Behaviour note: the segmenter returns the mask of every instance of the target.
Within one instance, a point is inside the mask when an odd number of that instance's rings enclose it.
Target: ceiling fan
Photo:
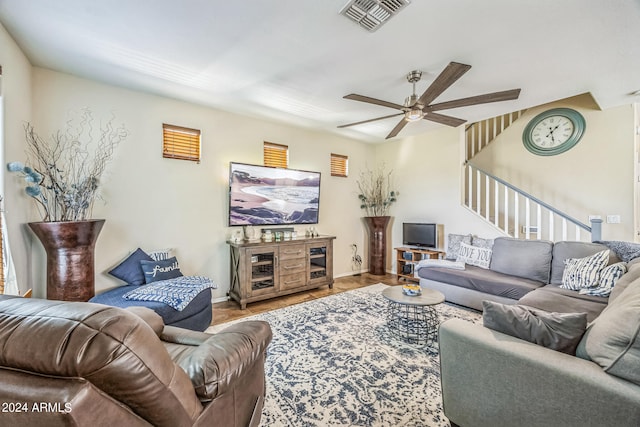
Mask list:
[[[451,61],[446,68],[441,72],[423,94],[418,98],[415,92],[415,83],[421,80],[422,71],[412,71],[407,76],[407,81],[413,84],[413,94],[405,100],[404,105],[389,102],[361,95],[351,94],[344,96],[344,98],[387,107],[399,110],[402,112],[381,117],[338,126],[338,128],[344,128],[398,116],[404,116],[388,135],[386,139],[394,137],[404,128],[407,123],[424,119],[454,127],[466,122],[465,120],[450,116],[436,113],[436,111],[487,103],[518,99],[521,88],[490,93],[434,104],[431,103],[471,68],[471,66]]]

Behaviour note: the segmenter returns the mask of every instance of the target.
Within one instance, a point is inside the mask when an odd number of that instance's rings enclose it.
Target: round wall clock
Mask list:
[[[584,134],[586,126],[585,118],[578,112],[572,109],[566,108],[554,108],[546,111],[534,117],[527,125],[523,133],[523,144],[530,152],[537,155],[546,156],[556,155],[565,152],[570,149],[578,143]]]

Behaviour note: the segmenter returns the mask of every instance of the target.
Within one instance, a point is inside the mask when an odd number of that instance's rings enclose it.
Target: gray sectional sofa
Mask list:
[[[444,412],[453,426],[471,427],[506,426],[531,427],[640,426],[640,257],[627,263],[628,272],[617,281],[609,298],[589,297],[557,287],[561,283],[565,258],[589,256],[607,247],[599,244],[571,242],[515,242],[511,239],[500,238],[495,241],[490,270],[482,272],[473,267],[447,275],[430,268],[419,270],[422,285],[437,288],[444,292],[448,300],[473,306],[481,299],[520,305],[514,308],[535,307],[546,312],[588,313],[589,323],[585,333],[579,339],[576,355],[561,352],[476,324],[456,319],[445,321],[439,328],[440,367]],[[494,277],[498,278],[493,288],[488,281]],[[611,255],[609,262],[617,261],[617,256]]]
[[[468,322],[456,319],[448,320],[440,326],[439,335],[441,375],[444,412],[452,424],[464,427],[503,426],[534,427],[640,426],[640,258],[628,264],[629,271],[618,280],[602,313],[590,324],[578,345],[576,356],[559,352]]]
[[[488,300],[506,304],[519,303],[548,311],[565,312],[586,312],[590,322],[606,307],[607,298],[580,294],[576,291],[563,290],[560,286],[564,269],[564,261],[569,258],[582,258],[609,248],[598,243],[564,241],[555,243],[543,240],[527,240],[501,237],[494,240],[490,265],[488,269],[467,265],[464,270],[441,267],[419,268],[417,272],[421,286],[438,290],[444,294],[447,301],[482,311],[482,300]],[[621,261],[611,250],[609,264]]]

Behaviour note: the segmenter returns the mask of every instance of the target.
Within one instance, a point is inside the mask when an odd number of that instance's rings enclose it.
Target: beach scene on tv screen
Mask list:
[[[266,167],[232,163],[230,174],[230,225],[304,224],[314,224],[318,222],[320,179],[320,173],[286,169],[270,168]]]

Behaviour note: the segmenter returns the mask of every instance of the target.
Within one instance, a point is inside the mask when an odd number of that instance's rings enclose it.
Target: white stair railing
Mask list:
[[[509,113],[470,124],[465,128],[466,146],[466,160],[469,160],[493,141],[499,135],[527,111],[522,110]]]
[[[596,241],[601,239],[601,226],[602,220],[597,219],[591,220],[590,226],[562,212],[548,204],[505,181],[467,162],[463,166],[466,186],[464,205],[506,234],[515,238],[557,240]]]

